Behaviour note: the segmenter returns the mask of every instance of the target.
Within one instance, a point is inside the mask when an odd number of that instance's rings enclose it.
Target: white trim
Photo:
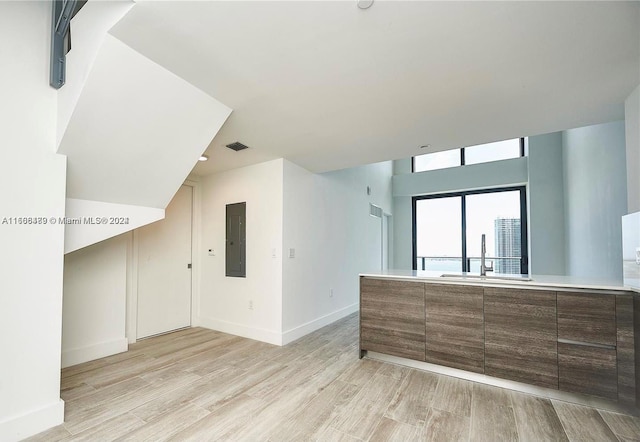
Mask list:
[[[200,186],[199,182],[192,179],[186,179],[182,185],[192,188],[191,227],[191,238],[192,236],[191,253],[192,270],[191,277],[191,309],[190,326],[196,326],[200,303],[199,288],[199,270],[201,261],[199,252],[200,236]],[[130,252],[128,248],[127,259],[132,258],[127,264],[127,274],[128,278],[127,287],[127,305],[126,336],[129,344],[137,342],[138,302],[138,282],[139,242],[138,229],[132,230],[132,240]],[[129,271],[132,276],[129,281]]]
[[[137,254],[135,249],[136,245],[134,240],[135,230],[130,232],[127,247],[126,266],[127,270],[126,277],[126,311],[125,336],[130,344],[136,342],[137,324],[135,318],[137,307],[134,302],[138,297],[133,295],[137,290]]]
[[[290,329],[282,334],[282,345],[285,345],[294,341],[325,326],[330,324],[351,314],[358,311],[359,305],[357,302],[348,306],[291,329]]]
[[[115,340],[103,342],[84,347],[67,350],[62,353],[62,368],[71,366],[108,356],[124,352],[128,350],[128,342],[127,338],[120,338]]]
[[[40,408],[18,416],[13,416],[0,422],[0,440],[9,442],[18,441],[29,437],[63,423],[64,415],[64,401],[59,399],[55,402]]]
[[[131,258],[127,265],[127,274],[131,274],[130,280],[127,286],[128,290],[127,295],[127,301],[126,336],[130,344],[137,342],[137,312],[138,290],[138,267],[139,245],[138,230],[136,229],[132,231],[132,237],[130,249],[131,254],[127,253],[127,259]]]
[[[183,184],[192,187],[192,212],[191,221],[192,219],[191,234],[192,241],[191,250],[191,261],[192,265],[191,282],[191,326],[198,326],[197,320],[200,312],[200,271],[202,260],[200,250],[201,226],[200,228],[201,212],[201,189],[199,181],[190,176]]]
[[[202,327],[230,334],[264,342],[275,345],[282,346],[282,335],[275,331],[254,327],[250,327],[243,324],[235,323],[213,318],[199,317],[197,323]]]

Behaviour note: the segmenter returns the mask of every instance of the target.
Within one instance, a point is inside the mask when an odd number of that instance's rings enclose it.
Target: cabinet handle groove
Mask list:
[[[559,343],[569,344],[582,346],[589,347],[593,347],[598,348],[615,350],[617,346],[613,345],[610,345],[593,343],[563,339],[560,338],[556,341]]]

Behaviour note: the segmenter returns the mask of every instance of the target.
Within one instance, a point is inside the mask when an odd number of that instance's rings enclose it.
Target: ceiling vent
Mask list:
[[[239,142],[236,142],[232,143],[225,146],[235,151],[238,151],[243,150],[248,148],[249,147]]]

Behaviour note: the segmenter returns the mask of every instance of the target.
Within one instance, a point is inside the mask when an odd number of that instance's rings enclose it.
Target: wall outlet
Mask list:
[[[211,256],[215,256],[216,254],[214,249],[208,249],[208,255]]]
[[[329,295],[330,298],[332,298],[334,294],[333,289],[334,288],[330,288]]]
[[[295,248],[289,248],[289,258],[295,258]]]
[[[253,310],[253,300],[249,300],[249,304],[248,308],[249,310]]]

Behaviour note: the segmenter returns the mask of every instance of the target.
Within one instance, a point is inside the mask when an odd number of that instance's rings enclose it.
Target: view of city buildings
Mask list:
[[[494,221],[495,243],[495,256],[500,258],[495,260],[494,268],[496,273],[517,274],[521,274],[521,264],[520,259],[504,259],[507,258],[521,258],[521,220],[518,218],[496,218]]]

